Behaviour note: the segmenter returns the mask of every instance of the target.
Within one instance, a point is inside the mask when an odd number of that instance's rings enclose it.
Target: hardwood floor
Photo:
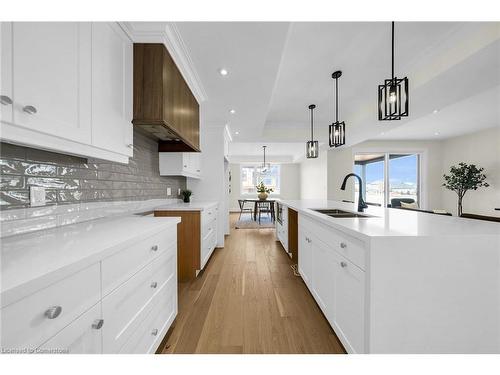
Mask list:
[[[231,214],[231,234],[226,239],[225,248],[215,250],[204,272],[193,281],[179,285],[179,312],[162,353],[345,353],[344,349],[310,294],[300,277],[294,276],[291,267],[292,261],[282,248],[280,243],[275,240],[274,229],[235,229],[234,224],[238,216]]]

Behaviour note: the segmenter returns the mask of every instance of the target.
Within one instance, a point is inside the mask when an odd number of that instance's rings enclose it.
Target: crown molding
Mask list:
[[[207,100],[207,94],[197,73],[187,48],[175,24],[170,22],[119,22],[120,25],[134,43],[160,43],[164,44],[178,68],[199,103],[201,103]]]

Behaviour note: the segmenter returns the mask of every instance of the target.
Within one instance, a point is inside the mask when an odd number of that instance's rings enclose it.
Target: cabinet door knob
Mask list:
[[[152,252],[153,251],[157,251],[158,249],[158,245],[155,245],[151,247]]]
[[[151,284],[151,288],[155,289],[156,287],[157,289],[157,282],[152,282]]]
[[[62,311],[62,307],[60,306],[53,306],[51,307],[45,311],[44,315],[49,319],[54,319],[58,317],[61,313]]]
[[[157,330],[156,328],[152,330],[151,335],[156,336],[158,333],[158,328]]]
[[[0,103],[3,105],[10,105],[14,102],[12,100],[9,96],[1,95],[0,95]]]
[[[187,168],[187,165],[184,165],[184,168]]]
[[[347,246],[347,244],[343,242],[341,242],[340,245],[341,248],[346,248]]]
[[[133,149],[133,144],[127,144],[127,147]]]
[[[98,319],[94,321],[91,327],[94,329],[98,330],[102,328],[104,321],[103,319]]]
[[[37,109],[33,106],[29,105],[23,107],[23,111],[28,114],[32,115],[37,113]]]
[[[340,264],[342,268],[343,268],[347,267],[347,263],[343,261],[341,261]]]

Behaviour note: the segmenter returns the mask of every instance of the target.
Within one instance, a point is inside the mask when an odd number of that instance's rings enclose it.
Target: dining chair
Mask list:
[[[271,202],[261,201],[262,202],[257,202],[258,216],[259,225],[261,222],[261,213],[267,213],[268,217],[272,215],[272,206],[271,208],[272,203]]]
[[[247,212],[249,212],[252,216],[253,214],[253,209],[251,208],[245,208],[245,206],[246,200],[239,199],[238,201],[240,209],[240,213],[238,221],[239,219],[240,221],[242,213]]]

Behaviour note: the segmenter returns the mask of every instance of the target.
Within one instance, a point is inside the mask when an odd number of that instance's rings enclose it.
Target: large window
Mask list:
[[[414,153],[410,154],[402,153],[376,153],[366,154],[355,154],[354,170],[362,179],[364,183],[363,190],[363,196],[366,202],[370,204],[385,206],[391,203],[391,199],[396,198],[406,198],[413,199],[416,203],[420,205],[420,155]],[[360,188],[356,182],[355,187],[356,195]]]
[[[270,170],[265,173],[261,173],[260,166],[248,165],[241,165],[241,195],[247,195],[249,194],[253,195],[257,194],[255,186],[262,181],[266,187],[273,188],[273,194],[280,194],[280,165],[271,165]]]

